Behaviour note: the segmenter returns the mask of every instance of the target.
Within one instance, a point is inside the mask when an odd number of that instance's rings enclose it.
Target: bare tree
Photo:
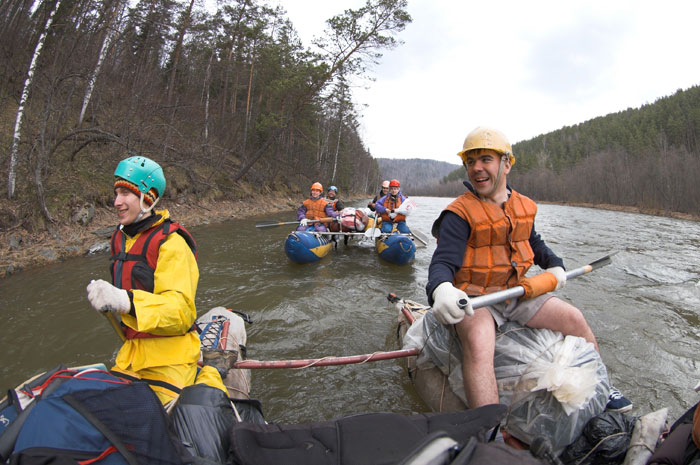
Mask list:
[[[21,135],[21,128],[25,107],[29,94],[38,60],[45,42],[47,34],[53,20],[54,16],[60,5],[61,0],[57,0],[53,8],[50,12],[42,32],[37,42],[24,85],[18,108],[14,129],[13,138],[10,155],[10,163],[8,173],[8,191],[7,193],[8,199],[13,199],[15,192],[17,160]]]

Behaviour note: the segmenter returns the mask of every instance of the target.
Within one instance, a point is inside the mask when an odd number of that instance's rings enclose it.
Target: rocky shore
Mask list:
[[[117,218],[113,208],[96,208],[87,206],[75,214],[73,218],[64,224],[52,225],[49,231],[31,232],[20,229],[0,232],[0,279],[31,268],[63,260],[69,257],[85,255],[108,247],[108,240],[117,224]],[[231,219],[242,218],[298,208],[300,200],[288,197],[267,195],[263,201],[254,198],[232,201],[201,202],[187,205],[165,200],[158,207],[168,209],[172,217],[187,227],[225,221]]]

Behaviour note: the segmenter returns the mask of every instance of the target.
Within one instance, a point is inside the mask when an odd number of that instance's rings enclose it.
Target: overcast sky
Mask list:
[[[693,0],[524,1],[408,0],[408,10],[414,21],[399,35],[404,44],[386,54],[371,73],[376,80],[368,90],[356,89],[356,103],[367,105],[361,118],[363,140],[373,156],[388,158],[426,158],[459,163],[457,156],[467,132],[480,125],[493,126],[504,132],[513,143],[610,113],[637,107],[700,83],[700,25],[700,2]],[[347,8],[357,8],[366,2],[358,0],[280,0],[306,46],[325,29],[325,20]]]

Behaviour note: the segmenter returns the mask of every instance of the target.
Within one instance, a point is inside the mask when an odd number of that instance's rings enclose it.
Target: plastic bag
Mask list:
[[[637,417],[627,416],[618,412],[604,412],[589,421],[584,428],[582,435],[574,442],[565,449],[560,458],[565,464],[590,464],[594,465],[616,463],[622,463],[625,458]],[[586,457],[591,451],[593,452]]]
[[[540,435],[549,438],[555,452],[559,452],[578,437],[588,421],[604,411],[610,387],[606,369],[594,347],[583,339],[574,337],[564,338],[562,334],[550,330],[526,328],[514,322],[509,322],[501,326],[496,341],[494,364],[500,402],[510,406],[506,427],[510,433],[527,444]],[[461,348],[457,337],[452,335],[449,328],[439,323],[429,311],[421,320],[413,324],[410,330],[412,344],[421,339],[415,332],[422,332],[422,351],[417,360],[418,368],[436,366],[447,376],[453,392],[466,403],[461,366]]]

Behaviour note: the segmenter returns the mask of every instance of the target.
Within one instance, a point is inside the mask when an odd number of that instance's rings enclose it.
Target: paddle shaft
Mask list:
[[[469,299],[473,309],[479,308],[503,302],[510,299],[521,297],[526,292],[522,286],[515,286],[515,287],[485,295],[475,297]],[[611,253],[588,264],[570,271],[566,272],[567,281],[607,265],[611,263],[611,257],[615,253]],[[462,308],[466,308],[467,303],[464,299],[460,299],[457,304]]]
[[[114,315],[110,312],[104,312],[103,314],[110,324],[116,333],[123,342],[127,340],[122,329],[120,325],[117,321]]]
[[[255,227],[260,228],[271,227],[275,227],[285,225],[300,224],[300,221],[292,221],[288,222],[271,222],[269,223],[265,222],[256,224]],[[318,222],[325,223],[335,221],[335,218],[331,217],[327,217],[329,218],[325,218],[314,220],[309,220],[308,222],[309,224]]]

